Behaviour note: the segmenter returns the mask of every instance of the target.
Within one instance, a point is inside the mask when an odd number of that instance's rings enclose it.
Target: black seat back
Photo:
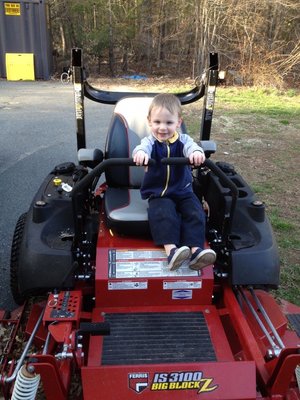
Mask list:
[[[139,189],[143,180],[144,168],[138,167],[119,166],[112,168],[106,172],[106,182],[108,186],[105,196],[105,207],[107,224],[109,228],[123,234],[138,235],[149,234],[149,230],[147,210],[147,201],[141,199],[140,191]],[[132,98],[125,98],[118,102],[115,108],[111,122],[105,148],[105,158],[131,158],[133,149],[139,144],[142,138],[150,134],[150,130],[147,123],[147,117],[149,106],[152,100],[152,97]]]
[[[142,138],[150,134],[150,130],[147,123],[147,117],[149,106],[153,97],[133,97],[131,98],[125,98],[119,101],[115,107],[108,134],[105,149],[105,158],[131,158],[133,149],[140,143]],[[139,188],[143,178],[144,172],[143,168],[137,167],[132,167],[123,166],[119,167],[115,167],[106,173],[106,180],[109,187],[124,187]]]

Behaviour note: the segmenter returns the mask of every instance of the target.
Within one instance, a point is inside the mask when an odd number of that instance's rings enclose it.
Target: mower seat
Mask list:
[[[142,200],[139,190],[144,176],[144,167],[115,166],[105,173],[106,177],[107,188],[104,201],[107,224],[109,228],[122,234],[139,235],[146,235],[150,233],[148,222],[148,217],[147,210],[148,204],[147,200]],[[150,130],[147,123],[147,113],[153,97],[129,97],[122,99],[116,104],[108,133],[105,149],[105,159],[116,158],[131,158],[133,149],[139,144],[142,138],[150,134]]]
[[[115,166],[105,173],[106,177],[107,188],[104,201],[107,224],[108,228],[122,234],[139,235],[150,234],[148,219],[148,201],[141,198],[140,189],[144,174],[144,167]],[[140,143],[141,139],[150,134],[150,129],[147,123],[147,116],[149,107],[153,97],[130,97],[122,99],[116,104],[108,133],[105,149],[104,159],[117,158],[131,158],[133,149]],[[214,141],[200,141],[207,157],[216,151],[216,146]],[[185,124],[181,124],[181,132],[186,133]]]

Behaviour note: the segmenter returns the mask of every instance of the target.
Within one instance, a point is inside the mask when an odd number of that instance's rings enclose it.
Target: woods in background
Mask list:
[[[57,70],[70,61],[71,48],[76,46],[83,48],[86,67],[91,74],[108,74],[112,76],[128,74],[167,75],[174,77],[184,76],[193,78],[203,73],[209,52],[219,52],[220,67],[226,71],[231,83],[250,85],[271,85],[280,87],[286,84],[295,86],[299,84],[300,60],[300,23],[299,0],[83,0],[49,0],[53,46],[57,55]]]

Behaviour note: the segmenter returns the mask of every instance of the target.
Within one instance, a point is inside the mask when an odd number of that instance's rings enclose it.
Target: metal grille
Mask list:
[[[300,314],[288,314],[287,316],[288,320],[292,327],[296,332],[299,338],[300,336]]]
[[[143,313],[125,314],[117,313],[106,314],[105,319],[110,325],[110,335],[105,337],[103,342],[102,365],[122,365],[191,362],[215,361],[216,357],[204,316],[202,312],[176,312],[174,313]]]

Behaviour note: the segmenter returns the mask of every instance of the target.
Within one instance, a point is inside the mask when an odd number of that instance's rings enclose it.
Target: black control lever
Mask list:
[[[105,336],[110,335],[110,324],[106,322],[81,322],[79,328],[78,335],[90,334],[93,336]]]

